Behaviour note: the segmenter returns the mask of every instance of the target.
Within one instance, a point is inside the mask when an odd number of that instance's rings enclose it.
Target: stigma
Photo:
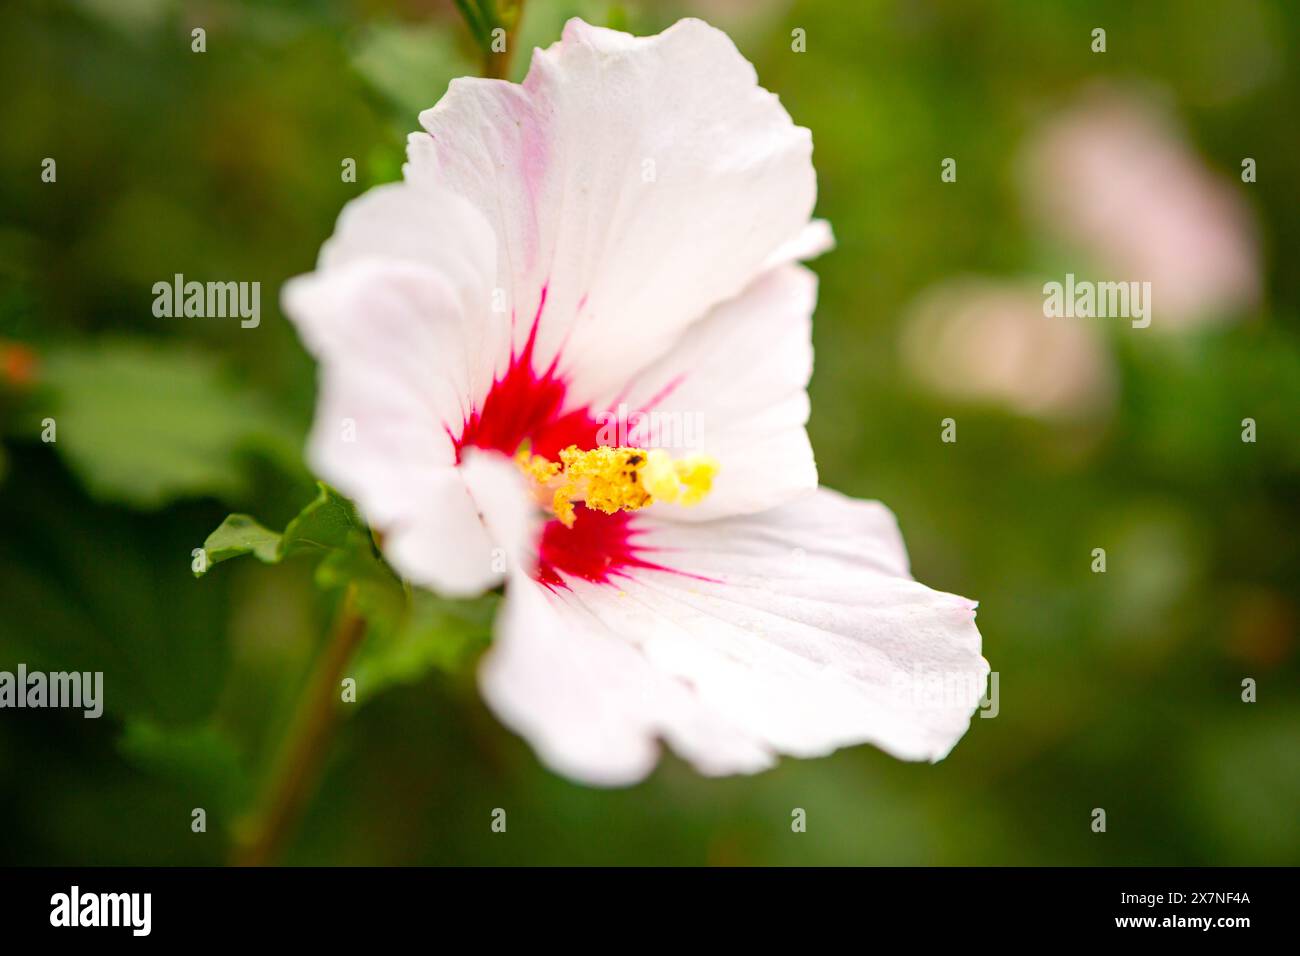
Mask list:
[[[565,527],[572,527],[576,519],[575,502],[606,514],[638,510],[658,502],[686,506],[697,504],[708,495],[719,466],[715,458],[704,455],[692,455],[675,459],[664,450],[601,446],[585,451],[572,444],[559,452],[559,462],[522,450],[516,456],[516,463],[532,483],[539,498]]]

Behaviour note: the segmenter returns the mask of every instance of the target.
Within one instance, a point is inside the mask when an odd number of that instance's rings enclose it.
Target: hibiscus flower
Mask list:
[[[809,131],[796,125],[725,34],[697,20],[683,20],[657,36],[639,38],[572,20],[552,47],[536,52],[524,83],[458,78],[410,138],[403,182],[373,189],[345,208],[314,272],[287,285],[284,306],[320,365],[320,395],[308,456],[321,475],[355,500],[399,574],[448,596],[474,595],[504,583],[505,601],[479,679],[487,702],[555,770],[587,783],[616,786],[641,780],[657,763],[661,741],[706,774],[751,773],[771,765],[779,753],[807,757],[868,741],[903,759],[941,759],[966,730],[987,678],[972,602],[912,581],[897,524],[886,507],[820,489],[806,430],[816,279],[799,261],[830,248],[830,227],[811,218],[816,189]],[[691,436],[684,449],[655,431]],[[690,423],[690,428],[651,429],[646,422]]]

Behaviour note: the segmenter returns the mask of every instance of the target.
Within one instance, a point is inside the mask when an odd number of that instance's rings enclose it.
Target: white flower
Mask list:
[[[404,182],[374,189],[346,207],[315,271],[286,287],[285,307],[320,364],[320,399],[309,455],[320,474],[358,502],[400,574],[447,595],[473,595],[505,581],[506,601],[480,679],[487,701],[556,771],[603,786],[635,782],[653,770],[661,739],[705,774],[752,772],[771,765],[777,753],[810,756],[869,741],[904,759],[941,759],[964,733],[988,676],[971,602],[913,582],[895,519],[885,507],[819,489],[806,431],[815,277],[795,262],[830,247],[829,227],[810,218],[816,192],[809,131],[798,128],[723,32],[688,19],[653,37],[637,38],[572,20],[552,48],[536,52],[525,83],[457,79],[410,140]],[[698,422],[689,451],[647,440],[643,412]],[[598,442],[605,412],[623,406],[634,420],[616,449]]]

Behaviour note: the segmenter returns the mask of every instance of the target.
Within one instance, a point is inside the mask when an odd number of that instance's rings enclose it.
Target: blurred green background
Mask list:
[[[457,608],[424,599],[421,625],[366,658],[382,688],[345,711],[317,793],[282,858],[287,863],[1300,864],[1300,690],[1297,651],[1300,497],[1300,143],[1295,118],[1300,7],[1242,0],[1070,3],[972,1],[620,3],[527,0],[513,74],[574,15],[647,34],[691,14],[723,26],[814,141],[822,215],[833,223],[839,247],[812,265],[821,277],[810,430],[825,485],[887,502],[899,517],[920,581],[978,599],[986,656],[1000,676],[1000,704],[937,766],[902,764],[866,746],[743,779],[703,780],[670,755],[644,786],[609,793],[555,778],[479,702],[472,671],[487,638],[493,598]],[[294,3],[160,0],[10,0],[0,13],[0,430],[0,668],[104,670],[107,711],[97,722],[70,711],[0,711],[0,864],[217,863],[229,858],[233,830],[258,793],[338,600],[315,586],[310,559],[269,567],[245,558],[193,579],[190,554],[230,511],[248,511],[278,529],[315,493],[300,456],[314,401],[314,369],[275,303],[283,280],[310,268],[343,203],[372,185],[398,178],[406,134],[456,75],[481,72],[478,53],[450,2],[313,0]],[[989,363],[917,372],[902,345],[921,299],[959,276],[1038,287],[1107,257],[1053,233],[1029,208],[1025,146],[1097,84],[1151,98],[1178,126],[1183,157],[1247,216],[1258,288],[1174,329],[1129,330],[1125,320],[1077,319],[1102,375],[1048,415],[1028,404],[945,391]],[[154,318],[152,284],[173,276],[262,282],[263,322]],[[1027,335],[1028,356],[1077,374],[1078,350]],[[808,833],[791,833],[791,808],[807,810]],[[208,810],[207,833],[190,832],[193,807]],[[959,441],[940,442],[942,418],[957,420]],[[1258,182],[1240,182],[1244,156],[1258,161]],[[942,158],[958,159],[957,182],[940,181]],[[191,53],[191,28],[207,30],[207,52]],[[495,807],[508,811],[507,834],[490,832]],[[57,443],[39,440],[44,417],[57,420]],[[1258,681],[1258,703],[1241,702],[1245,677]],[[1091,832],[1094,807],[1107,809],[1107,833]],[[41,182],[43,158],[57,160],[57,183]],[[345,157],[357,159],[357,183],[340,181]],[[1240,441],[1244,417],[1257,420],[1258,441]],[[1090,570],[1095,547],[1107,549],[1107,573]],[[1091,51],[1093,28],[1107,29],[1107,52]],[[792,30],[805,30],[806,52],[792,51]]]

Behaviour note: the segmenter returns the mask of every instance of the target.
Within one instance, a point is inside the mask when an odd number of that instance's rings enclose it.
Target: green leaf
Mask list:
[[[204,549],[207,555],[207,566],[235,557],[250,553],[265,563],[277,563],[279,558],[282,535],[267,529],[250,516],[242,514],[232,514],[205,540]],[[196,571],[196,577],[201,575],[205,571]]]
[[[402,629],[388,647],[376,647],[368,660],[362,659],[373,671],[373,680],[410,681],[419,679],[430,667],[454,674],[466,670],[491,641],[491,626],[501,597],[494,593],[472,601],[447,601],[427,592],[417,592],[413,597],[409,613]]]
[[[322,483],[317,498],[290,521],[282,535],[268,529],[248,515],[232,514],[205,541],[206,565],[195,565],[194,574],[199,577],[212,565],[248,553],[271,565],[300,552],[321,555],[315,574],[316,584],[326,592],[351,587],[353,608],[366,620],[366,637],[350,672],[363,695],[370,696],[392,684],[418,681],[431,669],[461,674],[487,644],[498,598],[493,594],[475,601],[448,601],[404,583],[377,552],[367,528],[352,503]]]
[[[176,499],[193,496],[240,497],[249,490],[251,453],[262,452],[293,468],[300,467],[297,432],[246,387],[228,378],[220,365],[209,356],[184,347],[110,339],[94,345],[54,350],[47,356],[42,374],[48,411],[57,428],[54,446],[94,497],[154,510]]]
[[[194,565],[195,577],[201,577],[212,565],[250,553],[264,563],[273,564],[299,553],[327,553],[335,549],[371,549],[368,530],[351,502],[323,483],[318,482],[318,496],[288,523],[283,534],[272,531],[247,514],[231,514],[207,538],[203,547],[207,560]]]
[[[352,585],[355,593],[354,600],[358,610],[374,623],[392,626],[399,620],[405,608],[406,592],[404,584],[382,559],[375,552],[368,541],[358,534],[348,541],[348,546],[331,551],[317,568],[316,583],[324,589],[336,589]]]
[[[352,503],[323,483],[318,482],[318,497],[287,525],[281,543],[281,558],[305,551],[341,548],[347,545],[351,536],[360,533],[369,544],[369,532]]]
[[[427,591],[406,585],[365,541],[357,540],[352,547],[331,552],[317,568],[316,579],[320,586],[327,589],[352,585],[354,607],[367,621],[367,636],[350,671],[364,700],[391,685],[419,681],[432,669],[454,674],[464,673],[489,642],[498,596],[490,595],[471,601],[443,599]]]
[[[494,594],[470,601],[448,601],[421,589],[412,589],[398,618],[392,619],[387,614],[372,616],[366,612],[368,623],[373,622],[373,631],[362,646],[351,670],[363,699],[391,685],[417,682],[433,669],[454,675],[465,673],[490,642],[491,624],[500,598]]]

